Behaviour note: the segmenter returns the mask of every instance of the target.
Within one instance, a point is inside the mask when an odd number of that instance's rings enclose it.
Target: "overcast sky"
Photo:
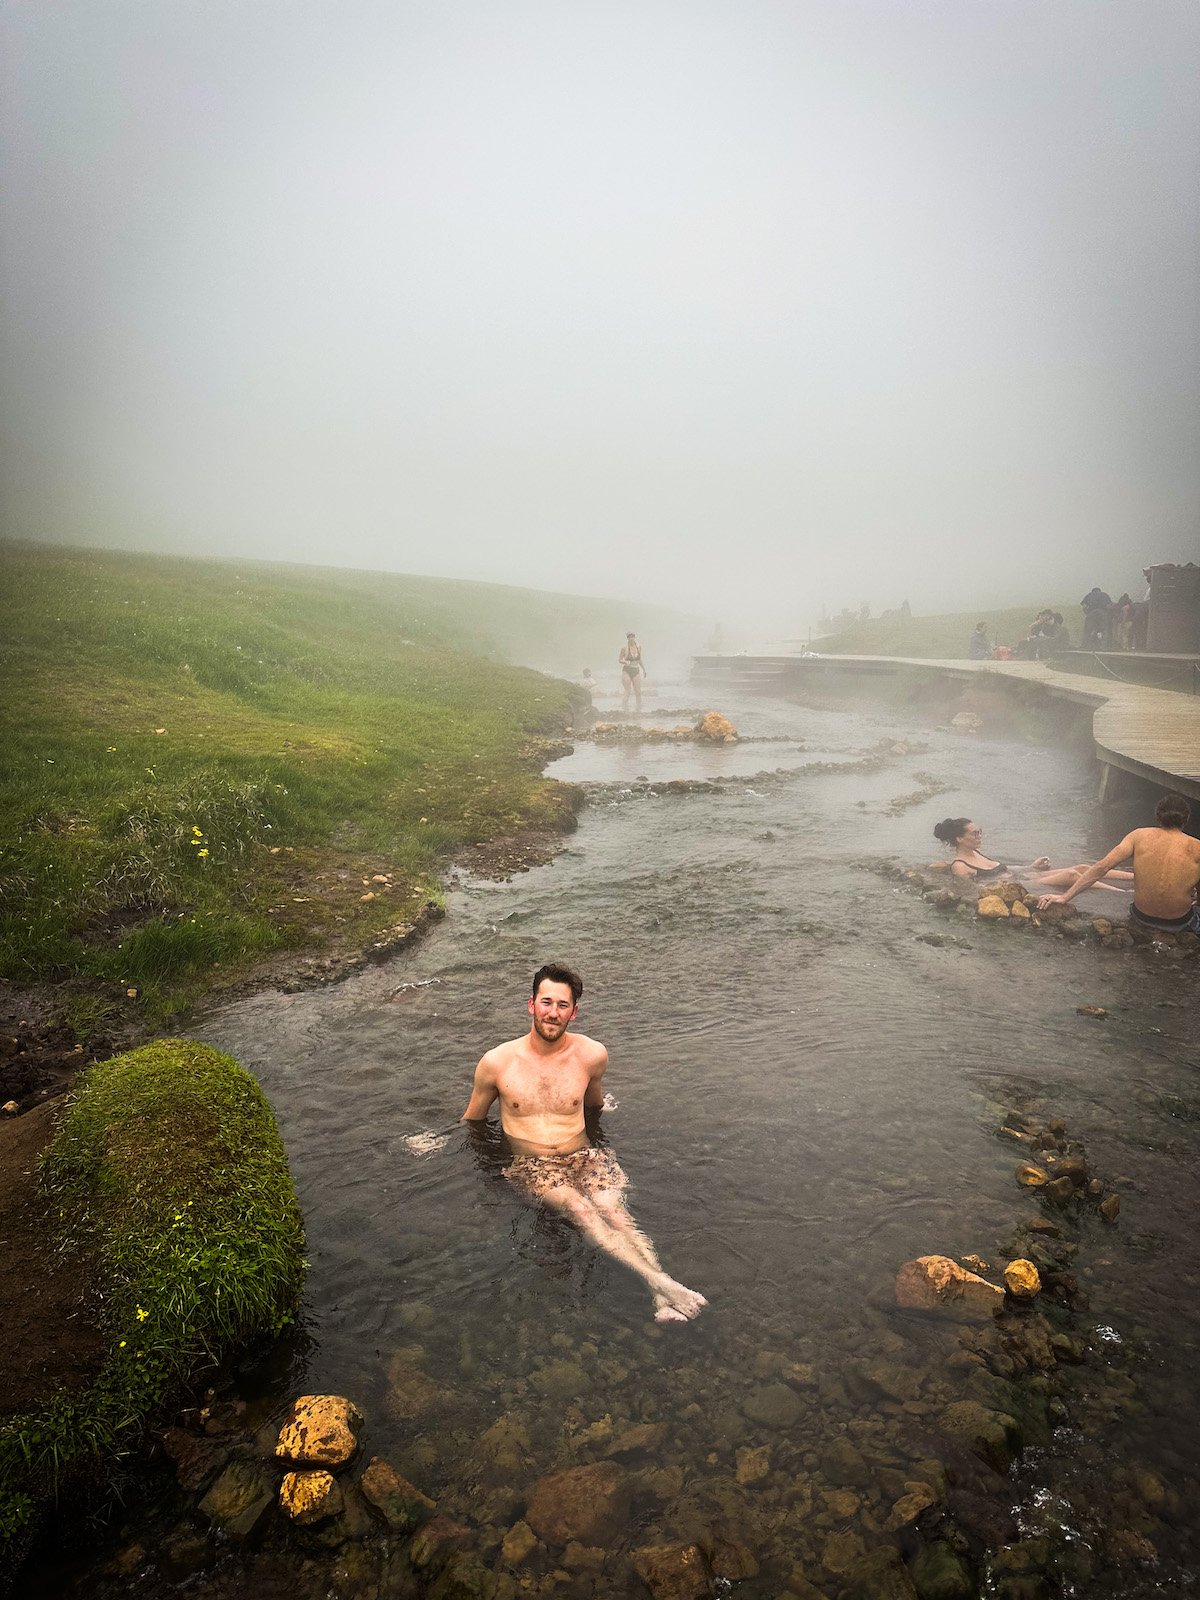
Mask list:
[[[935,609],[1075,596],[1096,581],[1117,595],[1149,560],[1195,558],[1200,542],[1200,14],[1196,0],[365,0],[10,0],[3,15],[4,444],[8,533],[80,543],[340,563],[655,599],[783,632],[842,602]]]

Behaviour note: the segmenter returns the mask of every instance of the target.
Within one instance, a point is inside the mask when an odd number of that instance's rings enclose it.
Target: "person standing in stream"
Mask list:
[[[641,713],[641,687],[646,675],[641,647],[633,631],[627,633],[625,645],[621,648],[618,658],[622,675],[622,714],[628,714],[630,694],[634,695],[637,713]]]

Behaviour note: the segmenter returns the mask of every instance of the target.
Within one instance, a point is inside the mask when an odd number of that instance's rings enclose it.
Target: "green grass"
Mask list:
[[[305,1265],[302,1222],[274,1117],[257,1083],[230,1058],[193,1041],[165,1040],[111,1059],[82,1074],[42,1165],[41,1182],[57,1224],[60,1248],[93,1265],[104,1352],[98,1377],[84,1392],[59,1395],[42,1413],[8,1420],[0,1429],[0,1549],[7,1542],[10,1561],[19,1553],[40,1506],[105,1475],[147,1422],[200,1373],[258,1338],[278,1335],[298,1306]]]
[[[1012,646],[1027,636],[1030,625],[1039,610],[1046,606],[1061,613],[1076,644],[1081,634],[1082,618],[1078,605],[1061,602],[1039,602],[1023,607],[990,611],[984,610],[904,619],[897,616],[855,624],[841,632],[814,640],[814,648],[822,654],[855,654],[912,657],[924,659],[965,659],[968,654],[968,640],[978,621],[986,622],[987,637],[992,645],[1003,643]]]
[[[578,657],[589,636],[619,643],[628,608],[496,586],[251,563],[219,563],[41,546],[0,545],[0,976],[19,982],[68,977],[92,980],[103,997],[134,988],[151,1018],[167,1017],[215,981],[281,949],[352,941],[412,916],[453,851],[528,824],[567,825],[571,809],[559,787],[540,778],[541,739],[561,733],[574,715],[570,685],[500,659],[505,652]],[[361,885],[378,871],[392,874],[391,885]]]

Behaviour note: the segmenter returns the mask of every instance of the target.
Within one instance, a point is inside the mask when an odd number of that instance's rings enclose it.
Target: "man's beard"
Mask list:
[[[547,1025],[535,1014],[533,1018],[533,1025],[537,1035],[547,1042],[553,1042],[564,1034],[568,1025],[564,1023],[560,1025],[556,1023]],[[547,1032],[548,1027],[552,1030]]]

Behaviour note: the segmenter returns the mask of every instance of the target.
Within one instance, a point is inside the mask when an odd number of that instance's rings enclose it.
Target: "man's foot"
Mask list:
[[[707,1303],[706,1297],[665,1276],[661,1285],[653,1291],[655,1307],[655,1320],[661,1322],[682,1322],[694,1318]]]

